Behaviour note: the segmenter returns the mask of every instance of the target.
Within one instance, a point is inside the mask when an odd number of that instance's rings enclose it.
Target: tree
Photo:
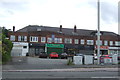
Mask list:
[[[9,40],[5,38],[9,36],[8,35],[9,30],[4,27],[2,29],[2,62],[4,63],[10,60],[11,58],[11,54],[10,54],[13,46],[12,42]]]

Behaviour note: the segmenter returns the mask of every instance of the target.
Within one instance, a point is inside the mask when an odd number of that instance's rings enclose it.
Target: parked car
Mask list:
[[[100,62],[103,62],[104,59],[112,59],[112,56],[110,55],[104,55],[100,56]]]
[[[48,56],[45,52],[41,52],[39,55],[39,58],[47,58]]]
[[[62,53],[60,56],[61,59],[67,59],[67,55],[68,57],[67,53]]]
[[[57,53],[56,52],[52,52],[49,54],[49,58],[58,58],[59,57]]]

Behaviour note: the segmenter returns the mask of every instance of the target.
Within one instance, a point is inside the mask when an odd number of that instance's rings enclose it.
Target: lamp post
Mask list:
[[[98,60],[98,64],[100,64],[100,0],[98,0],[97,4],[98,6],[98,13],[97,11],[98,15],[98,25],[97,38],[97,55],[98,59],[96,60]]]

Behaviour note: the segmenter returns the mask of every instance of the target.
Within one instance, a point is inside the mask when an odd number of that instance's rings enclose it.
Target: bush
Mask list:
[[[67,62],[67,65],[74,65],[72,61],[72,60],[69,59]]]

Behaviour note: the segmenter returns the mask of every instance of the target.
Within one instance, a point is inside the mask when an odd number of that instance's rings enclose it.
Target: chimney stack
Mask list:
[[[60,32],[62,32],[62,25],[60,25]]]
[[[13,32],[15,32],[15,26],[13,26]]]
[[[74,25],[74,32],[76,33],[77,32],[76,25]]]

